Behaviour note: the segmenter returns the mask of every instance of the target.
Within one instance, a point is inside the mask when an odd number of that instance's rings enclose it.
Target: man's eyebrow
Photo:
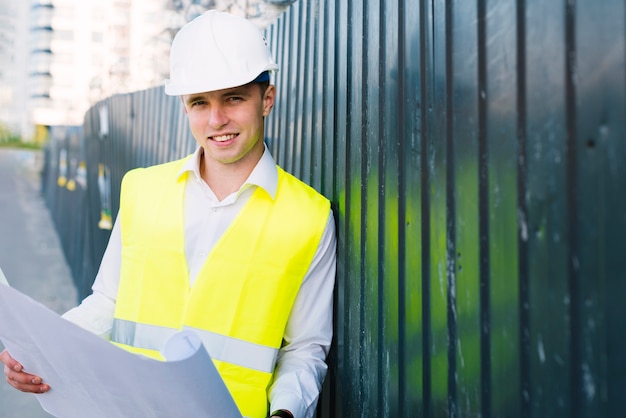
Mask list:
[[[204,99],[204,95],[200,94],[192,94],[194,95],[190,95],[185,102],[187,103],[191,103],[199,99]]]
[[[244,85],[230,89],[222,93],[220,97],[225,98],[236,96],[248,97],[252,94],[250,90],[249,86]],[[190,104],[197,100],[207,100],[207,93],[196,93],[189,96],[185,101],[185,103]]]
[[[250,94],[250,89],[245,86],[240,86],[223,93],[222,95],[223,97],[240,96],[249,96]]]

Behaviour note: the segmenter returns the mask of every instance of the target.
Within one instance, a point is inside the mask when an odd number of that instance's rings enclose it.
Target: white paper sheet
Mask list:
[[[41,304],[12,288],[0,284],[0,338],[13,357],[22,363],[26,371],[41,376],[51,387],[51,391],[36,396],[44,409],[53,415],[64,418],[98,418],[125,417],[132,418],[213,417],[240,418],[242,417],[198,336],[191,331],[183,331],[175,335],[166,345],[163,355],[171,361],[162,362],[127,352],[67,321]]]

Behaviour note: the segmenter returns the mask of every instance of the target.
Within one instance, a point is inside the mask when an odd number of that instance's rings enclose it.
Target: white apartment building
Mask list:
[[[9,0],[0,0],[0,124],[14,133],[22,132],[28,125],[28,120],[25,112],[27,99],[26,86],[27,80],[26,67],[28,52],[28,46],[27,41],[29,33],[28,25],[20,24],[18,22],[26,22],[29,8],[28,2]]]
[[[37,125],[82,125],[86,110],[97,101],[114,94],[143,89],[161,84],[167,76],[169,46],[172,31],[168,29],[177,17],[166,10],[167,0],[110,0],[105,2],[94,0],[33,0],[29,2],[0,0],[0,123],[25,138],[33,137]]]
[[[167,56],[169,35],[165,29],[168,25],[170,17],[165,10],[165,0],[113,0],[104,2],[95,0],[33,0],[31,11],[31,34],[32,44],[29,68],[32,89],[30,95],[32,101],[29,107],[32,125],[82,125],[85,111],[95,102],[111,95],[146,88],[162,83],[167,70]]]

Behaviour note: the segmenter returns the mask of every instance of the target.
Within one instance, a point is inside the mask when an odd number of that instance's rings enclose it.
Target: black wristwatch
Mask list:
[[[277,410],[272,412],[270,416],[270,417],[275,416],[277,416],[281,418],[294,418],[292,414],[289,411],[280,409],[282,410]]]

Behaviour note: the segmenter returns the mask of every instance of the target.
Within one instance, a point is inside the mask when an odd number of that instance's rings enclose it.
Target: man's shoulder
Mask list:
[[[329,200],[322,194],[314,188],[294,175],[286,171],[279,166],[277,166],[279,177],[279,188],[285,188],[289,189],[292,195],[295,194],[301,195],[299,199],[302,202],[309,202],[312,200],[317,201],[324,206],[329,205]]]

